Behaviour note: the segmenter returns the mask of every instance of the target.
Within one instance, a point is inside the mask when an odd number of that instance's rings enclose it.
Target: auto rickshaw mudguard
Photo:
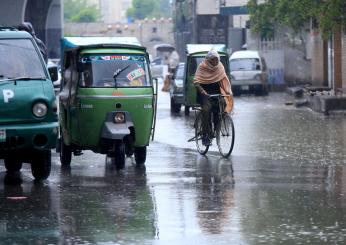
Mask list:
[[[134,125],[131,117],[129,113],[128,112],[118,111],[114,111],[116,112],[112,112],[108,113],[101,132],[101,138],[108,139],[118,140],[122,140],[125,136],[130,135],[130,127],[134,127]],[[116,113],[123,113],[125,116],[125,121],[122,123],[116,123],[114,122],[114,118]]]

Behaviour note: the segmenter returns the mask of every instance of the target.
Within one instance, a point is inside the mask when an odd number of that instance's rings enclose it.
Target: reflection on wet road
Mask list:
[[[235,147],[230,159],[222,159],[215,148],[204,157],[197,154],[194,143],[186,142],[193,134],[192,124],[194,115],[187,119],[183,114],[170,115],[168,94],[161,94],[158,116],[156,140],[148,149],[146,169],[136,169],[132,159],[127,159],[126,168],[120,173],[111,168],[102,155],[86,152],[81,156],[74,158],[70,169],[61,169],[58,156],[54,155],[54,163],[51,177],[45,183],[35,184],[32,179],[29,166],[24,166],[20,176],[7,176],[1,165],[0,181],[4,180],[6,184],[0,185],[0,239],[6,244],[220,244],[346,244],[346,195],[345,168],[346,118],[342,116],[325,116],[283,105],[287,99],[284,94],[273,94],[268,97],[237,97],[234,118],[236,133]]]

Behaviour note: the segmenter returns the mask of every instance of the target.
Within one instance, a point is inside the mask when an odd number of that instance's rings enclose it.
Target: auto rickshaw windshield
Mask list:
[[[79,61],[82,65],[81,74],[79,84],[82,87],[138,87],[151,86],[151,83],[148,70],[148,64],[144,55],[132,54],[126,55],[102,54],[98,55],[92,54],[85,54],[81,56]]]

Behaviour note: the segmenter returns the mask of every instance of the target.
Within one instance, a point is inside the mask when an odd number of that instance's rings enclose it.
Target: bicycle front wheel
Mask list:
[[[199,113],[196,118],[194,128],[195,126],[195,137],[196,145],[197,149],[200,154],[204,155],[208,152],[209,146],[210,145],[207,145],[203,144],[202,139],[203,139],[202,128],[202,115],[203,114]]]
[[[235,133],[233,121],[231,117],[228,114],[224,113],[221,117],[219,125],[216,131],[216,137],[218,148],[220,153],[223,157],[228,158],[232,152],[234,145]]]

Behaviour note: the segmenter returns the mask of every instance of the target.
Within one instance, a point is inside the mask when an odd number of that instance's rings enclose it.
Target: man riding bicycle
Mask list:
[[[210,115],[213,113],[213,121],[214,125],[218,125],[219,101],[217,98],[210,98],[209,95],[216,95],[221,94],[225,96],[223,101],[221,100],[224,104],[222,108],[224,108],[224,112],[229,113],[233,110],[233,100],[231,86],[230,81],[226,73],[223,65],[220,61],[220,57],[217,51],[213,50],[210,50],[203,61],[202,61],[198,67],[194,77],[194,84],[198,91],[198,95],[197,100],[202,106],[202,125],[203,137],[202,139],[203,145],[210,145],[210,139],[209,135],[212,130]]]

